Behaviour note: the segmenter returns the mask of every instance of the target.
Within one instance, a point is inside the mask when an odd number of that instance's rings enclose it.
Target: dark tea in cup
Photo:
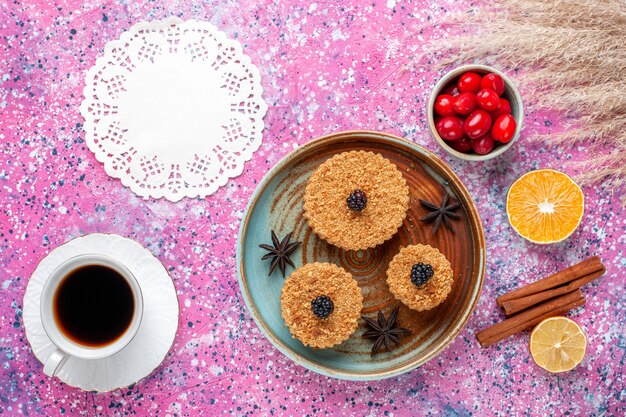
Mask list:
[[[143,315],[143,297],[139,282],[130,270],[120,261],[104,254],[88,253],[67,259],[52,271],[42,290],[40,309],[42,324],[47,335],[57,348],[49,357],[44,365],[44,373],[53,376],[57,374],[70,357],[93,360],[110,357],[126,347],[133,339],[139,330]]]
[[[132,321],[135,305],[132,289],[126,279],[116,270],[107,266],[94,264],[82,266],[69,272],[61,281],[54,295],[53,308],[55,320],[61,331],[65,336],[76,343],[91,347],[101,347],[114,342],[125,333]]]

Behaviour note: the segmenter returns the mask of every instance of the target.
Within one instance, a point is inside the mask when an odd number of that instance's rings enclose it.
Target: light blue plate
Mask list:
[[[280,161],[262,180],[253,194],[243,218],[237,244],[237,261],[240,286],[246,304],[258,326],[274,346],[297,363],[323,375],[352,380],[369,380],[387,378],[414,369],[433,357],[452,341],[467,321],[479,296],[483,280],[485,260],[485,243],[481,224],[474,205],[467,191],[455,174],[438,158],[415,144],[390,135],[373,132],[343,132],[318,139],[299,148]],[[374,249],[363,251],[344,251],[322,241],[311,230],[303,216],[303,199],[306,182],[315,169],[324,161],[335,154],[352,150],[367,150],[379,153],[397,165],[409,185],[411,204],[404,224],[393,239]],[[292,337],[281,315],[280,296],[284,280],[278,268],[268,277],[269,261],[260,261],[265,251],[257,246],[262,243],[271,243],[271,229],[281,238],[292,230],[295,239],[303,242],[302,248],[295,251],[292,258],[297,267],[315,261],[336,263],[349,271],[357,280],[364,296],[363,316],[375,317],[377,311],[382,309],[386,316],[397,306],[401,306],[398,323],[413,330],[393,351],[371,355],[372,340],[361,337],[365,329],[364,321],[360,321],[358,330],[345,342],[330,349],[310,349]],[[452,291],[444,303],[431,311],[418,313],[403,306],[393,298],[386,285],[385,274],[389,262],[401,247],[413,243],[429,244],[439,249],[450,261],[455,273],[455,281]],[[455,234],[443,228],[433,237],[431,225],[418,222],[425,212],[418,202],[419,198],[439,202],[444,192],[460,202],[462,220],[455,222]],[[287,276],[294,270],[288,266]]]

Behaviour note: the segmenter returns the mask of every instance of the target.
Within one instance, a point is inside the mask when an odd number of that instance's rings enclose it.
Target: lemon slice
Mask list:
[[[532,332],[530,338],[530,350],[533,360],[541,367],[550,372],[556,373],[568,371],[576,367],[582,360],[585,354],[587,342],[586,337],[582,330],[577,323],[570,319],[565,317],[553,317],[544,320],[537,325]]]

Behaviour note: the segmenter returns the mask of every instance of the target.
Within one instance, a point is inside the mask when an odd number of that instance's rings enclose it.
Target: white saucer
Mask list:
[[[43,286],[51,272],[65,260],[81,254],[96,253],[107,255],[121,261],[139,281],[144,299],[144,310],[142,323],[135,337],[123,350],[108,358],[96,360],[87,360],[70,357],[56,376],[68,385],[91,391],[108,391],[128,386],[149,375],[163,360],[173,343],[178,325],[179,308],[175,288],[164,266],[146,249],[137,242],[117,235],[101,234],[92,234],[76,238],[56,248],[43,259],[29,280],[24,298],[23,318],[27,336],[35,356],[44,364],[56,348],[45,333],[40,316],[40,299]]]

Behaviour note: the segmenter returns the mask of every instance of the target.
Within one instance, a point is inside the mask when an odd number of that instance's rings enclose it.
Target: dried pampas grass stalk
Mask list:
[[[626,0],[559,0],[555,1],[535,0],[496,0],[482,8],[456,17],[447,23],[460,26],[467,33],[449,38],[451,55],[442,60],[442,65],[480,60],[493,61],[511,68],[520,70],[517,75],[530,107],[557,110],[565,116],[565,130],[556,134],[535,135],[530,139],[560,146],[588,145],[589,160],[576,164],[581,173],[576,177],[584,185],[601,183],[612,191],[626,184],[626,49]]]

